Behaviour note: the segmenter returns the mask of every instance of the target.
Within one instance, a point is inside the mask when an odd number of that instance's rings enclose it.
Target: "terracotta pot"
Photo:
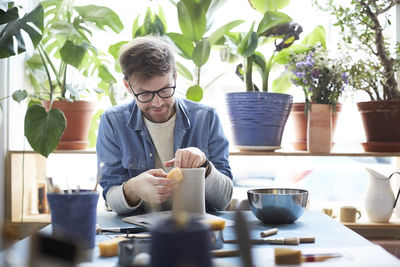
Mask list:
[[[63,100],[55,101],[54,100],[52,108],[56,108],[62,110],[65,116],[67,122],[67,126],[61,138],[59,145],[57,146],[57,150],[79,150],[84,149],[89,145],[88,136],[89,130],[91,122],[92,115],[94,108],[94,102],[86,101],[78,101],[70,102]],[[43,101],[43,106],[48,110],[51,101]]]
[[[400,100],[381,100],[379,101],[370,101],[357,103],[358,109],[362,119],[367,143],[362,143],[363,147],[366,152],[400,152]]]
[[[332,146],[332,106],[329,104],[311,104],[311,108],[308,112],[307,129],[307,149],[309,152],[322,153],[330,153]]]
[[[302,103],[293,103],[290,115],[292,121],[295,134],[295,140],[292,144],[295,150],[300,150],[307,151],[307,117],[304,112],[305,104],[304,102]],[[337,121],[342,108],[342,104],[337,103],[336,108],[336,112],[332,114],[332,141],[336,128]]]
[[[311,104],[311,108],[308,112],[307,125],[307,149],[309,152],[322,153],[327,153],[331,152],[332,146],[332,106],[328,104]]]

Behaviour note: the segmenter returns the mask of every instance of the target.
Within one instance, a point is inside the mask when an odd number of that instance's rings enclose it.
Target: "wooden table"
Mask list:
[[[255,218],[250,211],[245,213],[251,230],[251,237],[255,238],[259,238],[259,232],[276,226],[279,230],[278,234],[272,237],[287,237],[291,236],[302,237],[315,237],[316,242],[309,244],[301,244],[297,246],[289,246],[294,249],[300,249],[304,253],[340,252],[344,257],[323,262],[303,263],[301,266],[361,266],[400,266],[400,261],[382,248],[375,245],[366,239],[321,212],[315,211],[306,211],[295,223],[284,225],[264,225]],[[252,250],[255,266],[275,266],[274,261],[273,248],[280,245],[266,245],[253,245]],[[102,227],[129,226],[133,226],[121,221],[122,217],[112,212],[98,212],[98,222]],[[99,258],[98,246],[95,247],[93,262],[81,263],[79,266],[116,266],[118,261],[118,257],[104,258]],[[28,254],[29,237],[15,244],[14,248],[21,256],[21,261],[26,261]],[[236,257],[220,258],[214,259],[215,266],[241,266],[240,258]],[[235,239],[233,226],[229,226],[224,229],[223,235],[225,239]],[[221,212],[214,214],[229,220],[233,220],[234,212]],[[100,235],[95,238],[97,243],[103,240],[109,239],[109,237]],[[224,244],[223,249],[230,249],[238,247],[234,244]],[[43,228],[43,231],[51,232],[51,226]],[[4,256],[2,252],[0,256],[1,263]]]

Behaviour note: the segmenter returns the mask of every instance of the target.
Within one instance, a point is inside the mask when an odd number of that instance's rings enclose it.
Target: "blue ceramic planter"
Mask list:
[[[52,226],[53,234],[74,241],[84,249],[91,249],[95,247],[96,225],[96,216],[97,204],[99,196],[99,192],[89,191],[81,191],[78,193],[62,194],[48,193],[47,196],[50,207],[51,213]]]
[[[240,146],[271,146],[275,147],[280,146],[284,127],[290,112],[293,101],[293,97],[290,95],[277,93],[257,92],[241,92],[237,93],[228,93],[226,96],[226,101],[233,132],[233,137],[235,145]]]

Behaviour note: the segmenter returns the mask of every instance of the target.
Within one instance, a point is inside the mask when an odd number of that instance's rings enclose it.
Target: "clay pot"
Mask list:
[[[332,146],[332,106],[329,104],[311,104],[311,108],[308,112],[307,129],[307,151],[315,153],[330,153]]]
[[[55,101],[54,100],[52,108],[56,108],[61,110],[64,114],[67,122],[66,128],[61,138],[59,145],[57,146],[57,150],[81,150],[86,148],[89,144],[88,137],[89,130],[91,122],[92,115],[94,108],[94,102],[86,101],[76,101],[70,102],[63,100]],[[43,106],[48,110],[51,101],[43,101]]]
[[[400,152],[400,100],[382,100],[378,101],[372,101],[356,103],[362,119],[367,142],[362,144],[365,151],[368,152]]]
[[[295,132],[295,140],[292,144],[295,150],[300,150],[307,151],[307,117],[304,112],[305,104],[304,102],[302,103],[293,103],[290,115],[290,117],[293,123],[293,127]],[[342,109],[342,104],[337,103],[336,108],[336,113],[332,113],[332,140],[336,129],[337,120]]]

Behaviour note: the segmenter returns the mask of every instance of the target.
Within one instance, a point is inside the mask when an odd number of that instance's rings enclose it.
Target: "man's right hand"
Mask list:
[[[161,203],[167,200],[167,198],[171,195],[176,184],[175,179],[166,179],[167,174],[161,169],[154,169],[144,172],[137,176],[132,178],[125,183],[123,187],[123,191],[128,204],[131,206],[136,206],[139,202],[141,200],[151,203]]]

